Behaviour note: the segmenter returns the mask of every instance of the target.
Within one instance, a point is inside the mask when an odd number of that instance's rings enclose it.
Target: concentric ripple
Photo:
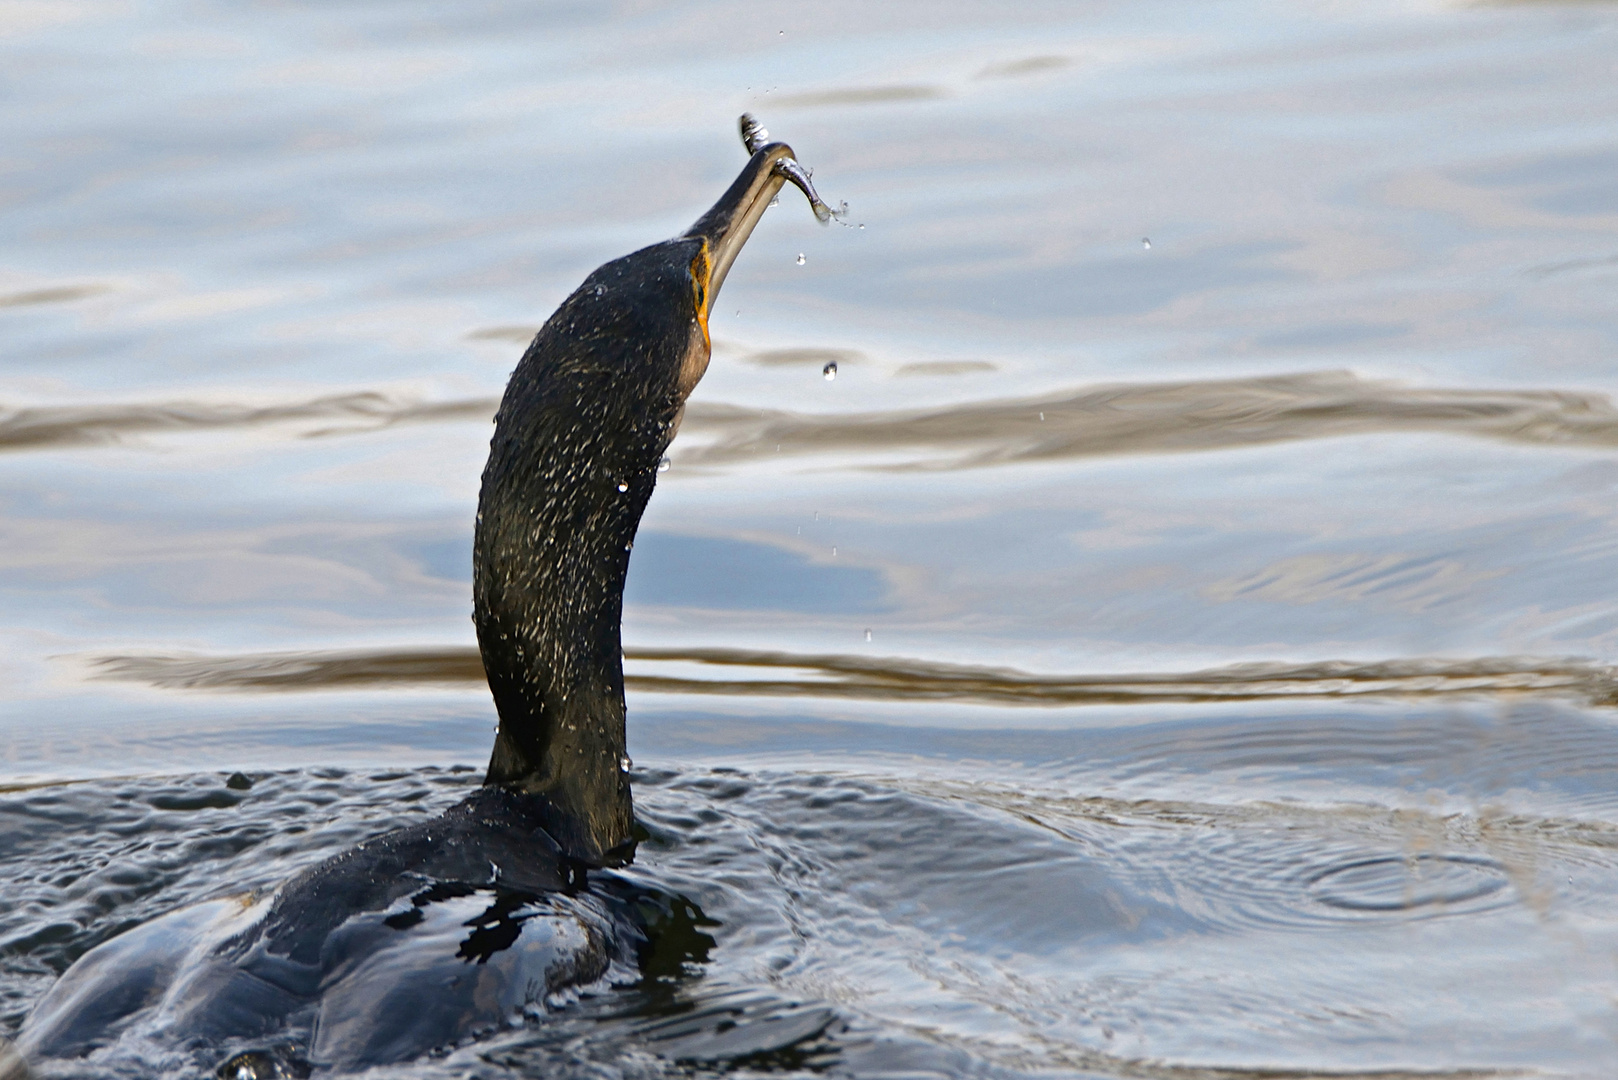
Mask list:
[[[1324,906],[1359,913],[1410,912],[1431,908],[1479,910],[1479,903],[1497,894],[1509,884],[1504,865],[1484,857],[1450,854],[1420,854],[1407,857],[1385,856],[1360,859],[1324,869],[1309,879],[1310,894]]]

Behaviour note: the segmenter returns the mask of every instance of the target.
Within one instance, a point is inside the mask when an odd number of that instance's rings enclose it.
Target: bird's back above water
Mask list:
[[[481,492],[474,550],[474,607],[481,651],[500,720],[485,786],[436,819],[383,834],[300,874],[269,896],[224,898],[177,911],[124,933],[83,955],[37,1005],[20,1033],[18,1048],[29,1058],[164,1063],[163,1071],[213,1070],[232,1078],[337,1074],[408,1059],[541,1012],[552,994],[607,977],[615,962],[632,966],[646,931],[623,883],[589,881],[588,870],[627,863],[634,850],[619,632],[623,586],[636,530],[685,400],[709,363],[708,309],[738,251],[784,181],[799,183],[820,215],[825,210],[790,152],[743,118],[750,161],[725,194],[686,234],[601,266],[549,318],[515,370],[500,409]]]
[[[224,1075],[260,1077],[346,1071],[408,1059],[539,1008],[557,989],[602,978],[620,948],[632,948],[639,932],[624,910],[603,893],[569,885],[570,870],[532,812],[532,800],[487,786],[440,817],[378,837],[304,872],[267,898],[233,897],[189,907],[133,929],[89,953],[68,971],[30,1016],[19,1045],[29,1058],[73,1058],[93,1052],[112,1058],[148,1058],[153,1050],[194,1054],[210,1067],[226,1059]]]

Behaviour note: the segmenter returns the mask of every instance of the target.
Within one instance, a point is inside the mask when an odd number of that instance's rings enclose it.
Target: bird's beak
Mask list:
[[[729,270],[760,218],[788,180],[803,190],[818,218],[825,224],[834,214],[816,193],[805,170],[798,163],[790,146],[780,142],[765,142],[768,133],[750,116],[743,115],[740,122],[743,141],[752,157],[728,190],[684,235],[705,240],[706,280],[697,280],[701,293],[699,308],[705,331],[709,308]],[[701,269],[693,265],[693,273]]]

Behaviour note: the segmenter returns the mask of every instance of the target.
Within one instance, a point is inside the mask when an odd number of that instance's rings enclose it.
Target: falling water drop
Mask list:
[[[617,485],[617,489],[620,493],[627,492],[628,488],[628,484],[625,482],[619,482]]]
[[[796,258],[797,265],[805,265],[806,261],[805,254],[800,252]]]
[[[872,633],[871,629],[867,628],[864,632],[864,640],[868,642],[872,641]]]
[[[836,558],[838,550],[836,546],[831,547],[831,555]]]
[[[1045,415],[1042,410],[1039,414],[1039,420],[1044,423],[1045,420]]]
[[[1142,247],[1146,250],[1150,250],[1152,246],[1150,239],[1144,236],[1141,240]]]
[[[658,464],[657,471],[660,473],[668,472],[672,466],[671,459],[667,456],[663,456]]]
[[[834,361],[826,364],[823,368],[822,374],[826,381],[832,381],[836,378],[838,371],[838,364]]]

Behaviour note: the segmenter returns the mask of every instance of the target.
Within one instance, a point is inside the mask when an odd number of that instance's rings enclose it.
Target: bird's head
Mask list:
[[[700,329],[705,353],[712,348],[707,324],[709,311],[732,264],[764,213],[787,181],[799,186],[823,225],[839,212],[829,209],[814,189],[808,172],[798,163],[790,145],[768,141],[768,133],[750,114],[740,117],[741,137],[751,156],[749,163],[719,200],[680,239],[670,242],[692,252],[688,268],[694,306],[694,317]],[[688,394],[706,368],[706,357],[697,368],[683,370],[682,386]]]

